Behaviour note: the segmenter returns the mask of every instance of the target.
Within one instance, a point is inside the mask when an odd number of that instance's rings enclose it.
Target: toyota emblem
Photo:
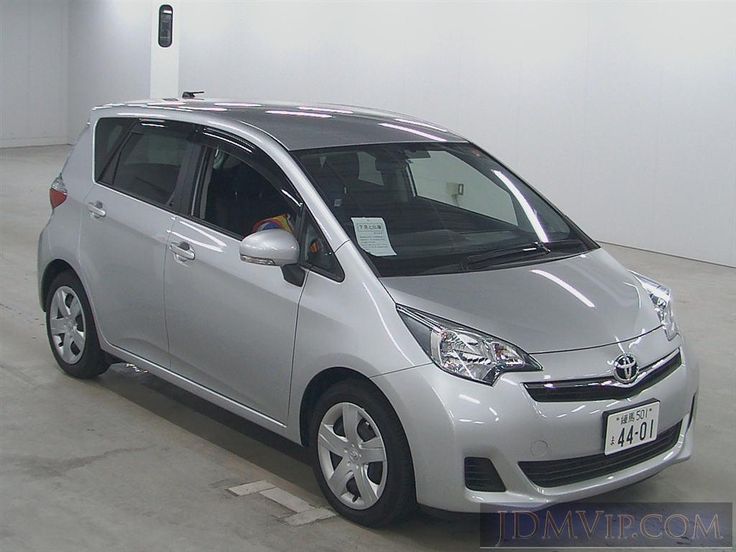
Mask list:
[[[615,379],[620,382],[626,384],[630,384],[636,380],[639,370],[638,363],[635,357],[630,354],[622,354],[614,360],[613,365]]]

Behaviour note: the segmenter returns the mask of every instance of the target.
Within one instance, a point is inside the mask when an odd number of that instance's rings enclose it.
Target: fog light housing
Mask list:
[[[506,492],[506,487],[491,460],[487,458],[477,457],[466,457],[464,460],[464,467],[465,485],[467,489],[482,492]]]

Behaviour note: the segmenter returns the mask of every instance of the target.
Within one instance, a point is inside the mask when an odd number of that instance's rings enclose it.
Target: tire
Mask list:
[[[367,382],[352,379],[335,384],[319,398],[312,413],[310,427],[310,448],[314,473],[321,489],[333,509],[349,520],[365,526],[378,527],[394,523],[409,516],[416,508],[415,482],[411,455],[407,440],[400,422],[392,407],[381,393]]]
[[[105,372],[109,366],[108,358],[100,348],[95,323],[87,296],[81,283],[74,273],[67,271],[60,274],[52,281],[45,301],[47,336],[52,352],[60,368],[67,374],[76,378],[85,379],[93,378]]]

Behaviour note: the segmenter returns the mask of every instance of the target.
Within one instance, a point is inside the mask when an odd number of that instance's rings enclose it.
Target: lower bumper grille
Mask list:
[[[467,457],[464,462],[465,474],[465,484],[468,489],[477,491],[490,492],[504,492],[506,488],[490,459],[486,458],[472,457]]]
[[[661,433],[655,441],[634,448],[609,455],[599,454],[589,456],[549,461],[538,461],[520,462],[519,466],[528,478],[534,483],[542,487],[555,487],[574,483],[591,479],[612,473],[638,464],[665,452],[675,445],[679,436],[682,421],[671,428]]]

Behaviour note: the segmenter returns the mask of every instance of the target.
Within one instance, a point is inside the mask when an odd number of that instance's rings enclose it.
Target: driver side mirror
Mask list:
[[[239,250],[241,259],[245,262],[282,267],[298,263],[299,259],[299,245],[292,233],[282,229],[267,229],[248,235],[240,243]]]

